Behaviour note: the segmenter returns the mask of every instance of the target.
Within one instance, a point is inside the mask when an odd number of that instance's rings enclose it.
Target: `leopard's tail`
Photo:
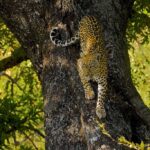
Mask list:
[[[69,39],[65,40],[61,40],[60,37],[61,36],[59,32],[59,28],[57,27],[53,27],[51,31],[50,32],[50,38],[53,44],[59,47],[65,47],[75,44],[78,40],[79,42],[79,34],[78,33],[74,34],[76,35],[74,36]]]

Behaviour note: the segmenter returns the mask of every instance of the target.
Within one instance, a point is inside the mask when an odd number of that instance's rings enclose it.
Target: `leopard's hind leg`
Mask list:
[[[106,116],[106,112],[105,107],[104,103],[105,104],[106,95],[107,89],[107,79],[103,78],[101,78],[98,82],[98,96],[96,106],[96,115],[97,115],[99,119],[107,117]]]

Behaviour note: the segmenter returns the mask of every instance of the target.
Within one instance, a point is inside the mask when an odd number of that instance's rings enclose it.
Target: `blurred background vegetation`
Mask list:
[[[127,35],[128,50],[130,58],[131,68],[132,77],[133,81],[143,100],[145,104],[149,107],[150,107],[150,1],[148,0],[135,0],[133,7],[133,10],[131,14],[131,18],[129,20],[126,37]]]
[[[43,150],[44,148],[44,134],[43,105],[43,101],[40,83],[36,74],[30,61],[28,60],[14,67],[1,72],[0,73],[0,149],[26,150],[30,150],[34,149]],[[136,0],[134,4],[132,15],[129,21],[127,32],[127,37],[131,64],[131,68],[132,78],[136,87],[141,95],[145,104],[150,108],[150,42],[150,5],[149,0]],[[0,19],[0,61],[12,55],[15,49],[20,48],[20,44],[4,23],[2,19]]]
[[[44,149],[44,132],[43,101],[40,83],[31,63],[29,60],[27,60],[16,66],[7,70],[0,72],[0,149],[29,150],[36,149],[40,150]],[[20,48],[20,44],[19,43],[14,36],[6,26],[2,20],[0,20],[0,61],[7,58],[13,54],[14,50]]]

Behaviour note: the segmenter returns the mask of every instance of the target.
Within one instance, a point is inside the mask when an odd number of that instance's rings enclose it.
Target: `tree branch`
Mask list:
[[[24,50],[21,48],[17,48],[19,49],[15,49],[15,50],[11,56],[1,60],[0,63],[0,72],[1,72],[16,65],[17,65],[23,61],[28,59],[26,54]]]
[[[31,137],[29,136],[24,132],[22,132],[25,136],[32,144],[36,150],[38,150],[38,148],[32,139],[33,138],[29,138]]]
[[[23,91],[23,90],[19,84],[10,76],[4,72],[1,72],[0,76],[1,75],[6,76],[14,85],[15,83],[17,87],[22,91]]]

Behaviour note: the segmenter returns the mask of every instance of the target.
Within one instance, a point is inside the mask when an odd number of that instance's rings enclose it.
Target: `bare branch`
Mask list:
[[[9,68],[13,67],[17,65],[23,61],[28,59],[25,52],[22,48],[17,48],[19,49],[15,49],[15,50],[11,56],[1,60],[0,63],[0,72],[1,72]]]
[[[41,131],[35,128],[34,127],[34,126],[30,124],[30,126],[26,126],[26,129],[32,130],[33,131],[37,134],[43,138],[45,138],[45,135],[41,132],[39,132]]]
[[[22,132],[25,136],[32,144],[36,150],[38,150],[38,148],[32,139],[33,138],[29,138],[31,137],[29,136],[24,132]]]
[[[12,77],[7,74],[3,72],[0,74],[1,75],[5,76],[10,80],[11,80],[12,83],[17,85],[17,86],[22,92],[23,90],[20,86]]]

